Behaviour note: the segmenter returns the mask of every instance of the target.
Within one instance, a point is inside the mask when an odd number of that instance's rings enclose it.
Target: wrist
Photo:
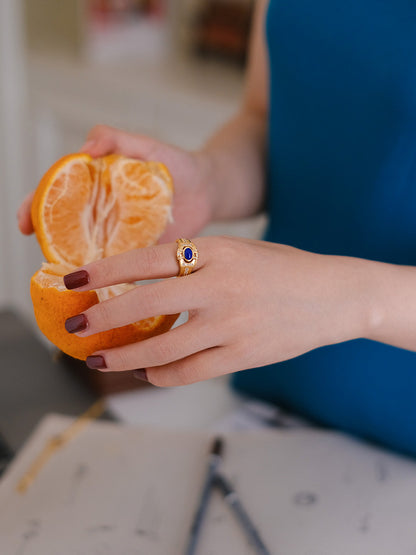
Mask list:
[[[377,263],[372,261],[350,257],[338,256],[325,257],[329,265],[327,269],[330,274],[326,296],[334,300],[335,317],[329,331],[330,336],[327,343],[335,343],[362,338],[371,339],[383,318],[383,307],[378,289],[377,274]],[[330,293],[332,289],[331,282],[335,287],[336,294],[334,298]]]
[[[370,313],[365,337],[372,340],[394,345],[402,348],[414,350],[414,337],[416,306],[415,297],[413,293],[416,276],[416,268],[410,266],[373,262],[373,271],[368,275],[369,285]]]
[[[387,277],[392,268],[391,265],[363,259],[352,259],[353,273],[356,277],[355,284],[355,291],[353,305],[355,308],[355,315],[352,339],[361,338],[377,340],[386,317],[386,298],[381,285],[385,277]]]
[[[265,149],[266,121],[264,116],[254,115],[243,109],[216,134],[212,137],[196,155],[201,169],[202,183],[210,205],[213,220],[239,219],[249,217],[259,213],[263,209],[265,186]]]

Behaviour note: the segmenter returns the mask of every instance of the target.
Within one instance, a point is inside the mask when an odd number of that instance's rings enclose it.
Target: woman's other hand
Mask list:
[[[134,158],[150,161],[156,161],[164,163],[172,175],[174,183],[173,223],[168,226],[160,242],[176,239],[179,235],[191,236],[197,234],[212,218],[212,202],[210,198],[210,179],[204,175],[208,173],[208,157],[200,153],[192,153],[145,136],[126,132],[107,126],[100,125],[93,128],[88,134],[87,139],[81,150],[95,158],[115,153]],[[30,212],[34,193],[32,192],[25,199],[19,209],[17,217],[19,228],[23,234],[32,234],[33,228]]]

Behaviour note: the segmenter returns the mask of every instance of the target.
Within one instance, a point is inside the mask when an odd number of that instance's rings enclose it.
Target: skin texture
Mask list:
[[[262,365],[292,357],[319,346],[361,335],[367,323],[357,318],[366,295],[363,265],[360,260],[319,256],[286,246],[228,237],[207,237],[194,240],[200,254],[197,270],[189,276],[143,286],[112,300],[94,306],[84,312],[88,320],[88,328],[79,336],[87,336],[163,310],[167,314],[188,310],[191,315],[187,323],[160,336],[125,347],[97,352],[104,356],[108,369],[116,371],[141,367],[146,368],[149,381],[160,386],[182,385],[243,369]],[[177,274],[174,242],[147,249],[141,249],[86,265],[91,281],[83,290],[134,278],[169,277]],[[322,291],[322,282],[333,283],[331,290]],[[259,272],[258,259],[267,272]]]
[[[84,312],[88,322],[88,329],[78,335],[87,335],[121,326],[156,314],[169,314],[189,310],[189,322],[160,336],[121,348],[96,352],[103,356],[107,367],[104,371],[120,371],[136,368],[147,369],[147,380],[158,386],[182,385],[247,368],[253,368],[294,357],[317,347],[361,337],[377,340],[416,351],[416,268],[397,266],[353,258],[308,253],[288,246],[228,237],[194,238],[200,254],[197,268],[192,275],[175,279],[166,279],[94,306]],[[131,134],[104,126],[93,127],[82,150],[95,157],[114,152],[130,156],[161,161],[169,167],[175,183],[174,223],[169,225],[159,246],[133,251],[84,266],[90,276],[90,283],[79,291],[130,281],[154,278],[169,278],[178,274],[175,239],[179,237],[194,237],[209,221],[250,216],[263,208],[265,187],[265,135],[268,112],[268,79],[263,27],[266,1],[258,1],[251,44],[246,90],[240,110],[199,152],[187,152],[144,136]],[[21,231],[28,234],[33,230],[30,218],[31,196],[20,207],[18,218]]]

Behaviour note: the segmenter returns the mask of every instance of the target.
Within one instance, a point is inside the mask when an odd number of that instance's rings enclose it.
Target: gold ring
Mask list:
[[[178,246],[177,250],[176,255],[179,265],[179,271],[178,276],[189,275],[193,270],[196,266],[199,254],[198,250],[191,240],[182,238],[178,238],[176,242]]]

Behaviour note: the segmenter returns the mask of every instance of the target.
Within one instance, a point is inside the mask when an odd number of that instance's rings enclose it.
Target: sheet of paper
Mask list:
[[[181,387],[169,388],[159,388],[149,387],[110,395],[107,400],[109,410],[121,421],[129,425],[152,426],[175,430],[191,430],[210,429],[231,412],[237,410],[243,404],[244,399],[231,390],[228,384],[228,378],[218,378]]]
[[[120,421],[128,425],[160,427],[165,429],[182,430],[208,430],[214,432],[225,432],[247,430],[252,430],[276,426],[283,427],[293,427],[306,426],[310,424],[294,415],[287,413],[274,405],[240,395],[231,389],[228,383],[230,377],[221,377],[181,387],[171,388],[146,388],[114,394],[107,397],[106,401],[111,412]]]
[[[182,555],[206,468],[206,453],[211,440],[205,432],[176,432],[148,428],[134,429],[103,422],[93,423],[50,460],[26,494],[16,493],[16,484],[46,440],[66,427],[72,419],[51,414],[43,421],[0,483],[0,553],[10,555]],[[342,435],[306,429],[282,430],[227,434],[223,471],[234,483],[245,506],[274,555],[416,555],[415,517],[416,513],[416,463],[365,445]],[[250,555],[254,553],[218,492],[214,492],[201,538],[198,555]]]

